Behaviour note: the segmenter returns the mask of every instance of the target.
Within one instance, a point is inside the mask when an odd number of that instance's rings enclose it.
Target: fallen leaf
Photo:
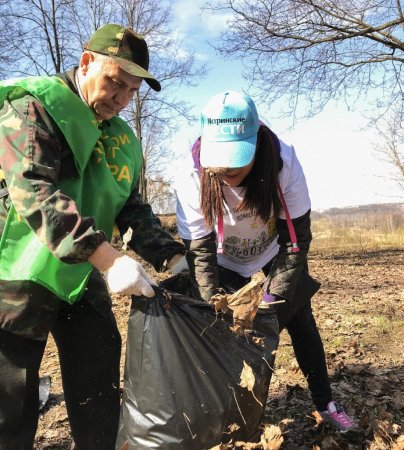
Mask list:
[[[263,433],[261,436],[261,444],[264,450],[276,450],[280,449],[282,444],[284,440],[280,427],[275,425],[266,425]]]
[[[323,418],[322,417],[318,411],[314,411],[313,413],[312,411],[312,416],[313,416],[316,422],[317,427],[318,426],[323,422]]]
[[[352,364],[354,365],[349,364],[345,366],[345,367],[348,372],[349,373],[354,374],[358,374],[362,372],[366,369],[366,366],[362,365]]]
[[[246,388],[251,392],[254,397],[255,400],[263,407],[262,402],[259,401],[256,397],[253,390],[255,383],[255,376],[251,367],[244,361],[243,362],[243,367],[244,365],[242,372],[240,376],[240,386],[244,388]]]
[[[324,450],[335,449],[339,449],[341,448],[332,436],[326,436],[321,442],[321,449]]]
[[[244,360],[243,363],[243,367],[244,365],[240,378],[240,386],[246,388],[250,391],[252,391],[254,387],[255,381],[255,377],[252,369]]]
[[[404,435],[400,435],[397,439],[396,443],[393,445],[392,450],[404,450]]]
[[[226,432],[223,433],[225,434],[230,434],[240,429],[240,426],[238,424],[234,423],[232,424],[227,427],[228,429],[228,431]]]

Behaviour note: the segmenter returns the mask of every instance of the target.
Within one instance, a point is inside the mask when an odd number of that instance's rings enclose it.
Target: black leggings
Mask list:
[[[311,302],[308,302],[288,323],[285,327],[290,336],[295,355],[300,368],[307,380],[313,402],[318,411],[325,411],[329,402],[332,400],[332,394],[327,369],[323,345],[312,311]]]
[[[296,359],[307,381],[313,402],[318,411],[326,411],[328,403],[332,400],[332,395],[331,388],[328,376],[324,350],[322,341],[313,315],[310,301],[307,301],[302,307],[286,324],[280,322],[280,330],[286,328],[290,336]],[[221,287],[227,292],[231,293],[239,289],[251,280],[241,276],[237,273],[219,266],[219,274]],[[259,325],[266,323],[258,317],[254,325],[257,329],[265,334],[265,328]],[[299,296],[298,289],[294,296]]]
[[[84,298],[73,306],[63,304],[52,328],[52,333],[58,348],[65,400],[73,437],[78,450],[114,450],[119,418],[119,366],[121,346],[121,338],[111,311],[107,314],[101,314]],[[38,420],[38,373],[46,342],[37,341],[0,330],[0,450],[32,450]]]

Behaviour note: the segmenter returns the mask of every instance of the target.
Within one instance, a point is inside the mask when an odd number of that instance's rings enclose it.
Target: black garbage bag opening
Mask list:
[[[237,336],[230,331],[231,317],[216,314],[210,305],[164,289],[156,288],[156,298],[134,297],[128,325],[124,386],[119,430],[116,449],[141,450],[157,449],[168,450],[204,450],[232,440],[249,440],[257,431],[262,421],[272,372],[273,354],[278,345],[279,333],[276,315],[266,316],[265,334],[254,332],[245,336]]]

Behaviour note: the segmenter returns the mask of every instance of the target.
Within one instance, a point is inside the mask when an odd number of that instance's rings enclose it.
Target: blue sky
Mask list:
[[[365,127],[366,121],[359,112],[348,111],[343,103],[328,104],[326,110],[312,119],[301,120],[290,130],[291,121],[276,119],[277,113],[276,107],[258,105],[259,114],[282,140],[294,146],[305,173],[314,210],[374,203],[404,202],[404,195],[395,183],[389,180],[391,176],[388,166],[377,158],[373,151],[371,141],[377,138],[372,130]],[[176,0],[172,3],[176,28],[183,41],[184,49],[193,50],[200,61],[207,62],[211,69],[206,79],[201,81],[197,88],[179,90],[175,95],[194,104],[193,112],[197,116],[210,96],[228,89],[243,90],[248,89],[248,82],[242,79],[242,67],[240,62],[218,57],[206,41],[213,41],[218,38],[225,22],[225,17],[207,12],[200,14],[198,5],[204,3],[199,0]],[[178,162],[189,152],[191,142],[198,136],[199,125],[197,121],[192,125],[184,124],[173,140],[172,147],[176,151]],[[173,173],[179,165],[173,164]]]

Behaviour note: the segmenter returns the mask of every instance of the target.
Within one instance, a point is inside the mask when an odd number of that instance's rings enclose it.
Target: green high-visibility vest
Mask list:
[[[59,127],[74,155],[78,176],[73,179],[63,179],[56,185],[61,192],[74,200],[80,215],[95,218],[97,229],[104,231],[108,239],[111,239],[116,217],[138,181],[142,162],[142,154],[140,145],[129,126],[117,116],[109,120],[110,125],[101,130],[94,114],[68,87],[59,77],[33,77],[22,79],[12,79],[0,83],[0,109],[6,99],[11,100],[30,94],[38,99]],[[26,221],[20,217],[12,204],[0,242],[0,280],[31,280],[42,285],[65,301],[72,303],[81,298],[91,271],[93,267],[90,263],[66,264],[55,257],[28,225]]]

